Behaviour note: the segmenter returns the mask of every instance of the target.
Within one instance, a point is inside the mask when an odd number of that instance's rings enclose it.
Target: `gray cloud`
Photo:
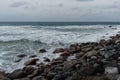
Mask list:
[[[75,0],[78,1],[85,2],[88,1],[86,2],[91,1],[95,1],[93,0]]]
[[[78,10],[80,8],[74,7],[70,9],[74,10]]]
[[[30,5],[28,4],[30,3],[26,2],[20,1],[22,2],[16,2],[11,4],[10,7],[19,7],[27,5]]]
[[[63,7],[63,4],[59,4],[59,7]]]

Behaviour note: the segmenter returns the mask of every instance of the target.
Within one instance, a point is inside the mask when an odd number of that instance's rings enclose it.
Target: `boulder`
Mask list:
[[[4,72],[0,72],[0,80],[12,80],[8,78],[7,77],[5,72]]]
[[[61,52],[60,56],[66,57],[70,55],[70,53],[66,51],[62,53]]]
[[[26,77],[26,73],[20,69],[19,69],[17,70],[16,70],[9,74],[8,77],[12,79],[16,79]]]
[[[58,48],[54,50],[53,53],[60,53],[66,51],[62,48]]]
[[[24,63],[26,66],[31,65],[36,65],[36,62],[40,59],[34,59],[36,58],[32,59]]]
[[[31,74],[37,69],[31,66],[27,66],[23,68],[23,71],[25,71],[27,75]]]

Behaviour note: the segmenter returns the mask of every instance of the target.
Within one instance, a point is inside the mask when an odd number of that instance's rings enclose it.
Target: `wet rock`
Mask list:
[[[54,72],[49,72],[47,75],[47,79],[49,80],[53,79],[53,77],[57,74]]]
[[[37,55],[31,55],[28,57],[32,58],[37,57]]]
[[[48,52],[44,49],[40,49],[39,52],[39,53],[43,53]]]
[[[77,59],[81,58],[85,53],[83,52],[79,52],[81,53],[77,53],[76,56]]]
[[[86,53],[87,52],[91,51],[93,48],[91,47],[85,47],[81,49],[82,51]]]
[[[23,71],[25,71],[27,75],[31,74],[37,69],[31,66],[27,66],[23,68]]]
[[[37,76],[32,79],[33,80],[47,80],[42,76]]]
[[[19,79],[22,80],[32,80],[28,78],[21,78],[23,79]]]
[[[66,57],[70,55],[70,53],[66,51],[62,53],[61,52],[60,56]]]
[[[98,52],[94,50],[92,51],[90,51],[85,54],[88,58],[89,57],[97,55]]]
[[[110,80],[108,77],[104,76],[95,76],[91,77],[89,77],[85,80]]]
[[[16,70],[9,74],[8,77],[12,79],[16,79],[26,77],[26,73],[20,69],[19,69],[17,70]]]
[[[39,70],[34,70],[33,73],[27,76],[28,78],[32,78],[39,75],[40,71],[39,73]]]
[[[21,61],[23,59],[19,59],[13,62],[15,62],[16,63]]]
[[[90,59],[93,60],[97,60],[98,59],[97,56],[91,56]]]
[[[92,66],[88,66],[81,68],[81,72],[80,70],[81,74],[82,75],[94,75],[96,70],[96,68]]]
[[[50,59],[46,57],[44,57],[44,61],[46,62],[50,62]]]
[[[41,63],[38,65],[38,69],[40,73],[44,72],[45,66],[43,63]]]
[[[66,51],[62,48],[58,48],[54,50],[53,53],[60,53]]]
[[[19,54],[21,55],[17,55],[17,57],[22,58],[28,56],[24,54]]]
[[[63,80],[62,75],[61,74],[57,74],[57,76],[56,74],[52,80]]]
[[[105,70],[105,74],[118,74],[119,72],[118,68],[116,67],[106,67]]]
[[[68,52],[72,54],[72,53],[76,53],[77,51],[76,52],[76,47],[70,47],[68,50]]]
[[[104,46],[106,42],[106,40],[105,39],[101,39],[99,42],[99,45]]]
[[[116,40],[118,41],[115,41],[115,43],[120,43],[120,40]]]
[[[4,72],[0,72],[0,80],[12,80],[8,78],[7,78],[6,74]]]
[[[40,59],[32,59],[24,63],[26,66],[31,65],[36,65],[36,62]]]

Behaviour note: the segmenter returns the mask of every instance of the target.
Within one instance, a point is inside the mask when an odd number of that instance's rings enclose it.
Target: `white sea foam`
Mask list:
[[[113,28],[109,27],[107,26],[109,25],[85,25],[83,26],[0,26],[0,63],[0,68],[7,71],[11,71],[15,69],[23,67],[24,62],[28,60],[30,58],[28,57],[24,58],[20,63],[13,63],[16,58],[16,55],[23,53],[29,55],[36,54],[40,58],[40,62],[44,61],[43,60],[43,57],[47,57],[51,59],[58,57],[60,55],[51,54],[53,50],[57,47],[65,47],[70,44],[75,43],[88,42],[92,42],[99,41],[104,36],[105,39],[107,39],[110,37],[108,36],[114,35],[120,31],[120,25],[114,25]],[[43,54],[38,54],[38,50],[41,48],[45,48],[47,49],[47,53]],[[8,67],[9,65],[9,69]]]

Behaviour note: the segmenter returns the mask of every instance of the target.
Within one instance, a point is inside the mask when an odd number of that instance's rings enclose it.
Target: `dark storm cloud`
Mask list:
[[[24,6],[30,4],[27,2],[20,1],[22,2],[15,2],[10,5],[10,7],[19,7]]]

